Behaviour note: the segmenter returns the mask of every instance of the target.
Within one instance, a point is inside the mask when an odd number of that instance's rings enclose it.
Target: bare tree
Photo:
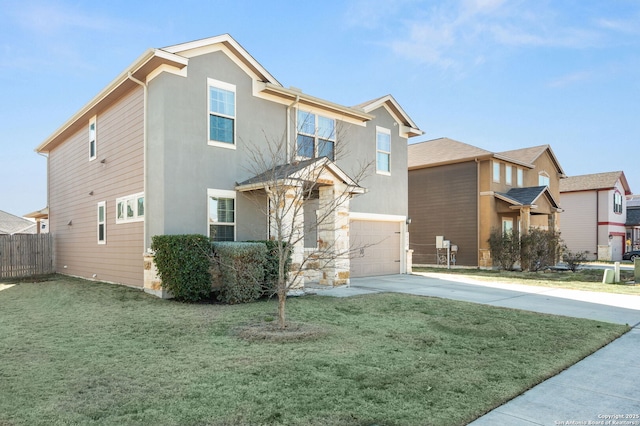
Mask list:
[[[322,271],[321,281],[329,285],[337,285],[347,283],[349,279],[349,259],[351,252],[362,249],[349,246],[348,230],[349,222],[349,202],[352,196],[366,192],[360,184],[368,174],[373,162],[354,161],[355,170],[350,170],[348,175],[339,168],[333,160],[347,158],[346,143],[336,137],[326,138],[332,141],[319,139],[314,150],[316,157],[306,158],[301,155],[300,149],[308,149],[288,140],[286,136],[272,140],[265,134],[265,144],[250,143],[249,156],[246,167],[252,178],[239,184],[237,188],[256,201],[255,205],[269,218],[270,239],[276,242],[278,273],[275,292],[278,298],[278,323],[280,328],[286,328],[285,308],[288,291],[304,286],[303,270],[310,264]],[[304,223],[304,210],[308,203],[317,203],[318,209],[315,221]],[[304,249],[305,233],[317,234],[317,247]],[[286,268],[288,257],[292,257],[290,271]],[[320,147],[320,143],[333,143],[330,147]],[[326,156],[318,157],[318,152],[323,152]]]

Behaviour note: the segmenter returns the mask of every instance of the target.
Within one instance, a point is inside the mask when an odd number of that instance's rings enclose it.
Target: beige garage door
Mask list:
[[[350,242],[352,250],[350,273],[351,277],[359,277],[396,274],[400,273],[401,263],[400,259],[401,253],[400,222],[393,222],[362,220],[351,220],[350,225]]]

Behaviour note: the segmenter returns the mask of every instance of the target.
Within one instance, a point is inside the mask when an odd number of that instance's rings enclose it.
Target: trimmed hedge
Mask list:
[[[212,245],[215,259],[219,268],[221,282],[218,300],[229,304],[244,303],[254,301],[263,296],[263,285],[265,277],[265,268],[267,252],[266,244],[255,242],[214,242]]]
[[[191,302],[195,302],[210,296],[211,290],[211,276],[209,270],[211,262],[211,248],[209,239],[205,236],[194,234],[186,235],[157,235],[152,237],[152,243],[151,247],[155,254],[154,260],[164,288],[171,292],[176,299]]]

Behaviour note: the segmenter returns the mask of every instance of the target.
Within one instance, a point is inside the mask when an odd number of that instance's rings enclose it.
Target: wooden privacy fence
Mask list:
[[[0,235],[0,279],[17,278],[54,273],[54,243],[53,234],[45,234],[15,235]]]

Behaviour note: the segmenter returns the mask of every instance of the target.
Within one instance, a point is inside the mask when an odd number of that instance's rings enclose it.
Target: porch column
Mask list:
[[[520,221],[521,219],[521,234],[524,235],[528,234],[530,226],[531,226],[530,213],[530,207],[522,207],[520,211],[521,216]]]
[[[283,240],[287,240],[290,235],[292,244],[291,263],[288,280],[288,284],[291,289],[298,289],[304,287],[304,276],[301,268],[304,257],[304,241],[303,237],[304,221],[304,217],[302,203],[302,198],[299,193],[302,188],[294,187],[290,187],[286,189],[284,199],[278,207],[279,211],[274,213],[281,219],[281,231],[283,235]],[[271,229],[271,235],[277,235],[277,220],[273,217],[271,222],[276,228]]]
[[[319,202],[318,245],[320,256],[324,259],[322,269],[322,276],[319,283],[323,285],[334,286],[349,284],[350,280],[349,237],[349,195],[346,185],[335,181],[333,185],[321,186],[319,190]]]
[[[558,213],[556,212],[552,212],[548,217],[548,229],[552,231],[558,231],[558,227],[557,226],[558,222],[557,217],[558,217]]]

